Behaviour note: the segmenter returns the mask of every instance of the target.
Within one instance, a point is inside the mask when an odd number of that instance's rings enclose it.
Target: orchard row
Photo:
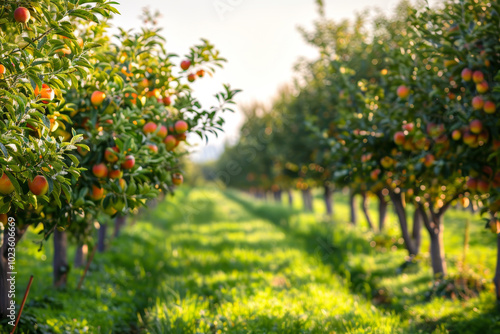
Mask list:
[[[224,178],[230,185],[248,189],[255,192],[288,190],[295,187],[303,190],[306,206],[310,203],[310,188],[324,186],[327,208],[331,214],[332,188],[350,188],[352,211],[355,194],[363,195],[364,210],[371,228],[375,225],[368,216],[365,202],[369,193],[379,198],[379,229],[383,230],[388,204],[392,202],[399,220],[402,234],[410,259],[420,253],[421,223],[429,233],[433,273],[439,278],[447,275],[443,235],[443,216],[450,207],[458,204],[479,206],[490,229],[498,235],[500,228],[497,213],[500,209],[500,119],[498,112],[500,101],[500,5],[495,1],[449,0],[434,8],[415,8],[405,3],[399,6],[394,16],[357,17],[355,21],[333,22],[322,16],[311,32],[303,31],[305,39],[320,51],[320,59],[299,64],[299,76],[297,86],[282,88],[271,109],[256,105],[247,109],[248,121],[243,125],[241,140],[222,157],[218,168],[224,170],[237,163],[243,171],[242,175]],[[408,206],[415,209],[413,232],[407,214]],[[496,269],[495,282],[500,300],[500,268]],[[355,212],[351,213],[351,222],[355,221]]]
[[[181,144],[190,133],[208,139],[207,134],[219,132],[223,124],[222,113],[229,111],[236,91],[225,85],[223,91],[216,94],[218,105],[205,109],[193,95],[192,82],[214,72],[225,61],[207,40],[193,46],[182,61],[177,60],[177,56],[166,51],[164,39],[155,25],[147,25],[138,33],[122,30],[112,38],[108,34],[108,22],[113,14],[118,14],[111,1],[99,0],[91,2],[53,0],[49,1],[17,1],[4,4],[0,13],[0,108],[2,115],[0,125],[0,219],[5,223],[10,216],[16,219],[16,243],[31,225],[41,231],[41,244],[54,233],[55,252],[54,267],[54,284],[64,287],[70,266],[65,258],[68,236],[80,246],[93,243],[94,222],[99,221],[102,227],[113,218],[133,214],[148,201],[173,191],[183,180],[180,162],[186,151]],[[4,243],[0,258],[0,314],[5,318],[10,301],[7,295],[7,257],[12,250]],[[157,18],[145,10],[145,19],[155,23]]]

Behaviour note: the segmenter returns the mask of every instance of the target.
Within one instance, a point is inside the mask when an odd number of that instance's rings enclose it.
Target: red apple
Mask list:
[[[486,81],[482,81],[482,82],[477,84],[476,87],[477,91],[481,94],[482,94],[486,93],[489,89],[489,86],[487,82]]]
[[[48,192],[49,186],[47,179],[42,175],[38,175],[32,180],[34,181],[28,181],[28,186],[30,190],[34,195],[39,196],[45,195]]]
[[[483,109],[484,105],[484,101],[482,97],[480,96],[475,96],[472,100],[472,105],[474,110],[479,110]]]
[[[143,130],[144,134],[148,134],[156,132],[157,126],[154,122],[149,122],[144,125]]]
[[[110,179],[118,179],[122,178],[124,172],[118,169],[114,169],[110,171],[108,175]]]
[[[0,179],[0,194],[4,195],[8,195],[14,191],[15,189],[14,185],[12,183],[8,177],[6,173],[3,173]]]
[[[475,145],[477,142],[477,136],[468,131],[464,133],[463,138],[463,142],[468,145],[471,146]]]
[[[432,166],[435,160],[435,159],[434,155],[430,154],[427,154],[424,159],[424,165],[429,168],[430,167]]]
[[[373,181],[377,181],[379,178],[380,173],[381,175],[381,171],[380,169],[376,169],[372,171],[371,170],[370,177]]]
[[[477,189],[477,185],[478,185],[477,179],[471,177],[467,180],[466,184],[467,188],[472,191],[475,191]]]
[[[153,144],[148,144],[147,146],[149,150],[153,153],[158,153],[158,149],[157,145]]]
[[[412,132],[414,129],[414,123],[408,123],[403,125],[403,129],[409,132]]]
[[[163,97],[162,101],[165,106],[170,106],[172,102],[171,99],[171,97],[170,96],[166,96],[164,97]]]
[[[183,70],[185,71],[189,69],[191,65],[191,61],[187,60],[183,60],[180,65]]]
[[[18,22],[26,24],[29,20],[31,16],[29,11],[27,8],[23,7],[18,7],[14,12],[14,19]]]
[[[484,180],[478,180],[477,183],[477,191],[484,194],[489,192],[490,188],[490,183]]]
[[[399,131],[394,134],[394,142],[398,145],[403,145],[405,142],[405,136],[404,132],[400,131]]]
[[[188,125],[185,121],[181,120],[180,120],[176,122],[174,128],[175,126],[175,132],[179,134],[181,134],[187,131],[188,129]]]
[[[98,187],[94,185],[92,185],[92,191],[90,195],[90,198],[95,201],[97,201],[101,200],[104,196],[104,189],[100,187]]]
[[[134,156],[130,155],[129,155],[125,157],[125,161],[122,163],[121,167],[124,169],[131,169],[133,168],[135,164],[135,160]]]
[[[197,79],[196,78],[195,74],[189,74],[187,78],[189,82],[193,82]]]

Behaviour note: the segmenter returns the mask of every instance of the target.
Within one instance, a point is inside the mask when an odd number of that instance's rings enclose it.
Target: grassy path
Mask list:
[[[184,204],[182,211],[176,211],[175,204],[164,204],[165,208],[155,211],[151,219],[158,222],[167,221],[166,255],[169,266],[169,273],[159,287],[159,292],[155,306],[149,309],[143,320],[150,333],[398,333],[401,326],[398,317],[382,313],[361,298],[353,295],[321,260],[306,251],[306,245],[298,238],[286,234],[273,223],[219,192],[195,190],[176,200]]]

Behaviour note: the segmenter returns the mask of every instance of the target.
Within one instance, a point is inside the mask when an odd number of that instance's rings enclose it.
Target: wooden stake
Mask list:
[[[20,309],[16,320],[15,325],[10,334],[13,334],[15,331],[17,327],[19,320],[20,320],[23,309],[29,293],[33,279],[33,275],[31,275],[26,291]]]
[[[85,269],[81,277],[78,285],[77,290],[80,290],[85,277],[87,272],[94,257],[95,253],[97,249],[97,243],[94,247],[90,256],[88,259]]]

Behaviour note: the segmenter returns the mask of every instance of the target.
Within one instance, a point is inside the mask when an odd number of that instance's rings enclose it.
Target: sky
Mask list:
[[[223,84],[228,83],[234,88],[243,89],[236,99],[239,106],[243,106],[255,101],[269,103],[279,88],[293,79],[294,75],[293,68],[301,56],[313,60],[317,55],[317,51],[305,43],[297,29],[298,25],[309,29],[318,17],[315,0],[149,0],[115,0],[120,3],[117,7],[121,14],[113,19],[113,26],[128,29],[138,29],[142,26],[139,18],[143,7],[148,7],[152,10],[159,10],[162,14],[159,24],[167,41],[166,45],[168,52],[180,55],[186,54],[191,46],[200,41],[200,38],[206,38],[220,50],[222,56],[228,60],[223,70],[219,70],[212,79],[207,77],[193,84],[195,95],[207,108],[215,103],[213,95],[221,90]],[[192,137],[187,138],[194,146],[191,150],[196,152],[191,155],[192,160],[199,162],[216,159],[223,150],[225,142],[235,142],[238,137],[238,131],[244,119],[238,107],[236,113],[225,116],[226,122],[223,134],[217,138],[211,138],[210,143],[206,145]],[[355,13],[371,8],[378,8],[385,13],[391,13],[400,0],[323,0],[327,17],[336,20],[355,17]]]

